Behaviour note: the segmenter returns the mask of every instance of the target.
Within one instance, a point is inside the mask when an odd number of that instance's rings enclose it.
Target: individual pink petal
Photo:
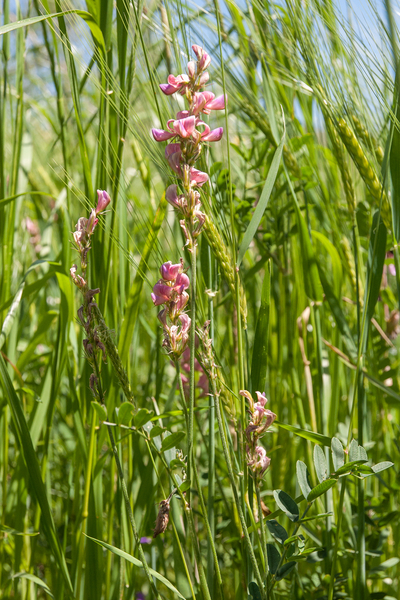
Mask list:
[[[208,133],[204,132],[201,137],[203,142],[212,142],[219,141],[222,137],[223,133],[223,129],[224,128],[220,127]]]
[[[207,174],[198,170],[194,168],[190,168],[190,178],[191,182],[201,187],[203,184],[207,182],[209,178]]]
[[[167,285],[160,280],[154,285],[153,292],[151,295],[154,305],[157,306],[169,301],[172,293],[173,292],[173,288]]]
[[[182,334],[186,334],[189,330],[190,329],[191,321],[190,317],[185,313],[182,313],[179,317],[180,320],[182,325]]]
[[[200,77],[199,81],[199,85],[202,86],[204,86],[209,80],[209,74],[208,72],[204,72]]]
[[[179,175],[181,175],[181,171],[180,164],[181,153],[180,144],[173,143],[166,146],[165,152],[165,156],[172,169]]]
[[[183,119],[178,120],[174,121],[173,126],[175,133],[179,135],[182,138],[187,138],[191,137],[195,128],[195,116],[190,116]]]
[[[111,201],[111,199],[108,193],[104,190],[97,190],[98,198],[98,203],[96,209],[96,215],[97,215],[105,209]]]
[[[210,56],[207,54],[203,48],[197,45],[192,45],[192,49],[194,53],[195,53],[198,60],[198,67],[199,71],[205,70],[208,66],[210,64],[211,60]]]
[[[189,299],[189,295],[185,292],[182,293],[182,294],[177,297],[175,305],[176,314],[182,311],[185,307]]]
[[[176,291],[180,294],[185,290],[189,288],[190,282],[189,277],[184,273],[178,273],[176,279],[175,283],[173,287]]]
[[[192,111],[194,115],[196,115],[203,110],[207,102],[207,100],[206,96],[202,93],[196,93],[195,92],[194,97],[192,104]]]
[[[175,93],[180,89],[179,86],[175,86],[168,84],[160,84],[159,86],[162,92],[166,95],[171,95]]]
[[[224,110],[227,103],[227,99],[228,98],[223,95],[221,95],[207,102],[206,107],[207,110]]]
[[[165,141],[174,137],[176,135],[173,131],[172,133],[168,131],[153,128],[152,130],[152,134],[155,140],[155,141],[160,142]]]
[[[168,76],[168,84],[175,86],[179,88],[183,85],[189,83],[189,79],[188,75],[184,74],[179,75],[176,77],[172,74]]]
[[[86,226],[86,232],[88,235],[92,235],[96,226],[98,223],[97,215],[96,213],[96,209],[92,209]]]
[[[268,400],[267,399],[265,395],[265,393],[262,393],[258,391],[256,391],[257,398],[257,402],[262,406],[264,407]]]
[[[172,264],[172,263],[173,262],[169,261],[165,263],[160,267],[161,277],[166,281],[175,281],[179,273],[182,268],[182,264],[180,263],[176,264]]]
[[[183,119],[190,116],[190,114],[188,110],[183,110],[185,111],[179,111],[176,116],[176,119]]]
[[[165,197],[168,202],[173,206],[177,208],[181,207],[180,206],[178,201],[177,186],[178,185],[173,184],[168,187],[165,193]]]

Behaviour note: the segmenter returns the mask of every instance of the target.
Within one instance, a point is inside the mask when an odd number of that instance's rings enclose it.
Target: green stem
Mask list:
[[[339,544],[341,528],[343,513],[343,509],[344,497],[346,485],[346,478],[343,478],[342,480],[340,496],[338,508],[337,524],[336,529],[336,536],[335,545],[333,551],[331,570],[331,577],[329,585],[328,600],[333,600],[334,586],[334,580],[336,567],[337,555]]]
[[[187,449],[188,471],[188,478],[191,482],[193,460],[194,420],[194,408],[195,386],[195,337],[196,301],[196,248],[195,241],[192,235],[191,262],[191,316],[190,339],[190,363],[189,386],[190,391],[189,404],[188,427],[188,445]],[[190,487],[187,493],[189,506],[191,501]]]
[[[210,568],[213,572],[213,564],[214,564],[221,595],[222,599],[224,597],[222,583],[222,579],[219,567],[218,559],[211,529],[207,516],[207,512],[196,464],[193,461],[193,471],[196,484],[198,491],[202,514],[206,527],[209,547],[211,547],[213,561],[211,565],[207,565],[207,585],[208,589],[214,589],[210,585],[209,572]],[[177,372],[182,405],[185,406],[185,401],[186,403],[182,381],[180,374],[180,366],[177,360],[175,364]],[[192,542],[197,545],[197,537]],[[186,406],[184,410],[186,417]]]
[[[230,481],[243,532],[245,541],[250,559],[253,567],[256,579],[262,595],[262,597],[265,597],[264,590],[264,586],[252,545],[248,531],[240,498],[235,482],[234,475],[230,458],[229,451],[224,429],[220,405],[219,395],[218,395],[213,382],[212,381],[213,393],[215,400],[216,413],[219,429],[224,455],[228,470],[228,474]]]
[[[145,573],[151,588],[157,600],[162,600],[160,595],[156,587],[148,566],[142,546],[134,517],[130,503],[129,496],[118,452],[113,433],[112,426],[107,425],[107,428],[120,482],[127,513],[131,527],[133,535]],[[104,397],[101,382],[100,374],[95,354],[94,352],[93,358],[96,375],[100,401],[103,402]]]
[[[81,583],[84,560],[85,536],[83,535],[86,531],[86,522],[88,515],[90,488],[90,484],[92,480],[92,473],[95,439],[95,432],[97,421],[97,415],[94,409],[92,409],[92,420],[90,433],[89,448],[87,459],[85,484],[84,493],[82,515],[82,520],[79,544],[77,572],[75,591],[75,595],[79,597],[81,588]]]
[[[264,577],[267,575],[265,551],[266,551],[266,535],[265,526],[262,509],[261,504],[261,500],[260,485],[256,483],[256,491],[258,510],[258,515],[259,523],[261,534],[261,553],[265,567],[265,572]],[[267,597],[268,599],[268,594]]]

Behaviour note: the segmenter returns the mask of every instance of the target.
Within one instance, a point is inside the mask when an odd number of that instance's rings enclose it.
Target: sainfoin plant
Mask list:
[[[117,2],[95,0],[76,7],[66,3],[22,5],[4,2],[0,30],[2,84],[0,98],[0,470],[0,598],[100,600],[196,599],[201,600],[399,599],[400,585],[399,431],[400,383],[399,137],[398,24],[394,3],[349,3],[346,16],[334,2],[204,2],[198,7],[181,1]]]

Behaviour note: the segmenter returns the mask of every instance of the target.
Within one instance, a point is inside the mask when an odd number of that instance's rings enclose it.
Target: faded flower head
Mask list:
[[[263,475],[270,464],[271,460],[266,454],[265,449],[258,443],[261,436],[263,435],[276,419],[276,414],[265,408],[267,401],[265,394],[260,392],[256,392],[257,402],[255,402],[251,394],[246,390],[241,390],[240,393],[242,396],[246,397],[249,403],[250,415],[250,421],[245,431],[246,441],[246,445],[247,463],[257,481],[261,480]]]

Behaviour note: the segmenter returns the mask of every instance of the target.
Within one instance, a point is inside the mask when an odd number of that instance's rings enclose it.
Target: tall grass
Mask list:
[[[399,35],[395,3],[365,1],[365,13],[341,12],[333,0],[229,2],[115,1],[9,3],[2,2],[0,114],[0,384],[0,597],[28,600],[44,597],[86,599],[194,598],[251,599],[305,598],[400,599],[399,446],[399,277]],[[206,219],[196,253],[187,251],[178,216],[165,200],[165,188],[176,180],[164,157],[164,146],[151,138],[151,127],[163,128],[184,102],[162,94],[158,84],[185,71],[193,43],[204,47],[212,56],[210,90],[228,97],[227,109],[210,114],[210,127],[224,126],[223,141],[205,148],[197,167],[211,175],[200,196]],[[178,263],[181,256],[195,285],[190,296],[198,330],[209,320],[212,351],[209,387],[186,390],[180,383],[186,364],[175,365],[162,349],[162,331],[150,295],[163,262]],[[134,404],[128,404],[111,358],[101,366],[102,393],[94,398],[89,385],[91,370],[81,343],[86,335],[76,316],[81,302],[68,271],[78,258],[71,240],[76,221],[96,206],[96,189],[107,190],[112,200],[91,239],[88,273],[89,287],[101,290],[96,300],[133,392]],[[250,404],[239,391],[264,392],[277,419],[262,440],[271,463],[261,482],[252,476],[245,457]],[[152,539],[160,501],[171,499],[167,531]],[[195,357],[208,369],[199,343]]]

